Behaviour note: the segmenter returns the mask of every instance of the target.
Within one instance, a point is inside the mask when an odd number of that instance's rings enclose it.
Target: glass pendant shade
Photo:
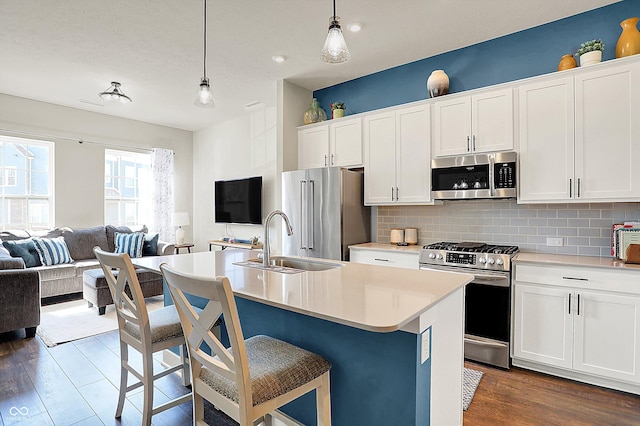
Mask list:
[[[132,102],[132,99],[124,94],[120,88],[121,84],[117,82],[111,82],[111,86],[104,91],[99,93],[100,97],[105,100],[114,102],[127,103]]]
[[[322,50],[321,55],[322,60],[329,63],[342,63],[348,61],[350,58],[350,53],[347,46],[339,24],[339,17],[333,16],[330,21],[329,31]]]
[[[202,78],[197,92],[196,99],[194,103],[195,105],[200,107],[211,108],[215,106],[208,78]]]

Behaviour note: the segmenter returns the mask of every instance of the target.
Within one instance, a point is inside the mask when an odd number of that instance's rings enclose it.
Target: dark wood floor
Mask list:
[[[140,425],[142,396],[140,389],[128,397],[120,423],[113,418],[117,401],[119,377],[119,356],[117,331],[48,348],[38,338],[24,339],[24,331],[0,334],[0,425]],[[633,395],[578,383],[516,368],[505,371],[467,362],[467,366],[485,372],[469,409],[464,415],[464,426],[577,425],[640,425],[640,396]],[[184,404],[152,417],[154,425],[191,425],[191,404]],[[158,402],[187,392],[176,375],[170,375],[157,382],[155,392]],[[207,420],[212,426],[232,424],[221,418],[209,406]]]
[[[519,368],[513,368],[507,371],[496,369],[465,361],[465,366],[485,372],[478,387],[468,411],[464,412],[464,426],[523,426],[527,425],[561,426],[578,425],[609,426],[640,425],[640,396],[611,390],[550,376]]]

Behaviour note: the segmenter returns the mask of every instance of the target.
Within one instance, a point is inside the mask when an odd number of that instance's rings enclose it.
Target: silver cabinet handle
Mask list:
[[[378,258],[374,258],[375,261],[380,261],[387,262],[390,260],[386,259]]]
[[[580,313],[580,295],[578,292],[577,299],[577,314],[579,317]]]
[[[325,153],[324,158],[324,165],[325,167],[328,166],[328,157]]]
[[[392,201],[396,200],[394,198],[394,187],[391,187],[391,192],[392,198],[391,202]]]
[[[470,152],[470,138],[471,137],[467,136],[467,152]]]
[[[399,201],[399,189],[400,188],[396,187],[396,201]]]
[[[583,278],[571,277],[563,276],[562,279],[569,280],[585,281],[589,281],[589,279],[587,278]]]
[[[476,150],[476,137],[477,136],[473,135],[473,140],[472,149],[474,153]]]
[[[568,308],[568,314],[571,315],[571,300],[572,294],[570,293],[569,292]]]
[[[335,165],[335,154],[332,153],[331,156],[331,164],[332,166]]]
[[[579,198],[581,195],[581,180],[579,177],[577,180],[577,197]]]

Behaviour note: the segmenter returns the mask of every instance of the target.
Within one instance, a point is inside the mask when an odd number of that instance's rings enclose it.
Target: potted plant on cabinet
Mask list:
[[[332,111],[332,118],[337,118],[344,117],[344,112],[346,108],[344,102],[335,102],[330,104]]]
[[[601,62],[602,58],[602,53],[604,49],[604,44],[601,39],[596,39],[582,43],[576,53],[579,57],[580,61],[580,66],[590,65]]]

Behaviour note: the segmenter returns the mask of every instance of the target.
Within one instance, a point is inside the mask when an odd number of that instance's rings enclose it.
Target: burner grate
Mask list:
[[[493,245],[482,243],[473,243],[463,242],[459,243],[453,242],[439,242],[427,245],[422,248],[433,250],[441,250],[461,252],[486,253],[512,255],[518,252],[518,246]]]

